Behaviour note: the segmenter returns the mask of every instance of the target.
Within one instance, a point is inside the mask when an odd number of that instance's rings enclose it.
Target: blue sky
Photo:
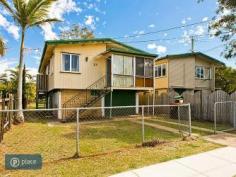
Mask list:
[[[197,3],[197,0],[137,0],[59,0],[51,9],[49,16],[60,18],[63,22],[52,25],[46,25],[42,27],[44,29],[36,28],[28,30],[26,37],[25,47],[39,50],[27,50],[25,57],[26,66],[36,73],[43,48],[45,39],[57,39],[61,30],[67,30],[71,25],[76,24],[84,25],[94,30],[96,37],[110,37],[147,51],[158,54],[161,56],[169,54],[185,53],[190,51],[189,35],[197,35],[195,42],[195,51],[201,51],[224,62],[229,66],[236,67],[234,59],[230,60],[225,60],[220,54],[223,49],[221,41],[208,35],[207,22],[189,27],[181,28],[164,32],[154,33],[148,35],[144,35],[145,33],[152,32],[177,26],[186,25],[198,22],[209,20],[215,15],[216,6],[216,0],[206,0],[201,3]],[[6,12],[2,8],[0,13],[0,34],[6,40],[8,49],[5,57],[0,59],[0,72],[3,72],[5,69],[14,67],[17,64],[19,56],[20,31]]]

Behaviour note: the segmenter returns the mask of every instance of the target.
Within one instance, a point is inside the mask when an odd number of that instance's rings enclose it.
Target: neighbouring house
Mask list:
[[[204,90],[213,91],[215,90],[215,68],[223,63],[214,58],[211,57],[200,52],[192,52],[194,53],[189,53],[173,55],[168,55],[162,58],[158,58],[155,62],[155,84],[156,94],[159,95],[163,93],[168,93],[174,91],[181,95],[184,91],[188,91],[191,93]]]
[[[46,103],[46,108],[69,108],[94,106],[98,107],[138,105],[139,101],[139,94],[146,92],[152,92],[155,90],[154,85],[154,61],[157,56],[119,42],[109,38],[97,38],[93,39],[69,40],[58,40],[46,41],[45,44],[39,68],[39,74],[37,77],[37,107],[39,107],[40,100],[44,99]],[[67,113],[61,113],[57,115],[59,119],[73,118],[75,114],[71,112]],[[106,111],[102,110],[95,114],[101,116],[106,116]],[[136,114],[139,109],[135,109]]]

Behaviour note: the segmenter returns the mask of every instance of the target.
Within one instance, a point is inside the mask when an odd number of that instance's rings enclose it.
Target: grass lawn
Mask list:
[[[214,149],[221,146],[200,139],[192,141],[181,141],[180,135],[153,128],[145,127],[145,138],[159,138],[167,142],[152,148],[143,148],[135,146],[140,145],[141,139],[141,125],[130,122],[127,120],[118,121],[99,122],[91,124],[84,124],[80,126],[80,149],[82,158],[78,159],[71,158],[75,152],[75,123],[61,124],[49,124],[46,121],[42,122],[37,121],[31,122],[27,122],[21,125],[15,126],[12,130],[5,134],[4,141],[0,145],[0,172],[0,176],[6,175],[13,176],[66,176],[70,177],[77,176],[85,177],[94,176],[107,176],[131,169],[137,168],[156,163]],[[41,153],[43,160],[43,169],[35,171],[4,171],[4,153]]]
[[[188,130],[187,124],[182,125],[179,125],[173,124],[167,121],[165,122],[159,121],[155,119],[153,119],[147,120],[149,119],[145,120],[145,122],[151,123],[159,125],[168,127],[173,128],[179,130],[180,128],[180,130],[185,132],[189,132],[189,128]],[[211,131],[204,131],[197,129],[196,129],[192,127],[192,133],[199,134],[199,135],[204,136],[208,135],[213,134],[213,131],[209,132]],[[187,125],[185,126],[183,125]]]
[[[196,120],[192,120],[191,122],[192,126],[201,127],[199,128],[204,128],[212,130],[214,130],[214,123],[209,121],[202,121]],[[230,129],[232,128],[232,126],[228,124],[218,123],[216,128],[217,128],[218,131]],[[178,123],[178,120],[177,119],[173,119],[160,117],[157,117],[153,119],[163,120],[169,122],[173,122]],[[181,123],[186,124],[188,124],[188,121],[181,120]]]

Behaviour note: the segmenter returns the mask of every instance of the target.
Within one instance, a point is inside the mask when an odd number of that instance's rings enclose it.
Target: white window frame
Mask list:
[[[210,66],[209,68],[202,66],[196,66],[195,69],[195,77],[196,79],[207,80],[211,80],[212,78],[212,72]],[[197,77],[197,72],[196,74],[197,70],[198,68],[199,70],[199,68],[203,70],[203,77]],[[207,74],[209,74],[207,77],[206,73],[206,69],[210,70],[209,71],[209,73]]]
[[[68,53],[64,52],[62,53],[61,54],[61,72],[70,73],[80,73],[80,55],[78,54],[72,53]],[[65,71],[64,69],[63,62],[63,55],[69,55],[70,57],[70,70],[69,71]],[[72,71],[72,56],[78,56],[79,64],[79,71]]]
[[[159,64],[155,66],[155,68],[154,72],[155,78],[162,78],[167,77],[168,69],[167,63],[162,63],[164,64]],[[156,68],[157,70],[159,66],[160,67],[161,65],[161,76],[157,76],[156,73]],[[166,72],[164,76],[163,74],[163,66],[165,65]]]

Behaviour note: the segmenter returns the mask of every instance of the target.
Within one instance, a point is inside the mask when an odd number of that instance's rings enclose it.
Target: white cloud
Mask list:
[[[186,45],[187,45],[191,43],[191,36],[197,36],[195,35],[199,36],[204,35],[206,26],[202,25],[198,25],[197,27],[192,29],[183,31],[182,39],[181,39],[177,42],[182,43]]]
[[[60,26],[58,29],[61,31],[67,31],[71,28],[68,26]]]
[[[142,30],[137,33],[140,35],[141,35],[145,33],[145,32],[146,31]]]
[[[167,47],[160,45],[155,44],[157,43],[151,43],[147,45],[147,48],[151,50],[156,50],[157,53],[161,54],[166,53],[167,49]]]
[[[180,22],[184,25],[186,24],[186,20],[184,19]]]
[[[34,78],[38,73],[38,69],[36,68],[29,67],[31,68],[27,67],[27,69],[30,75],[32,75]]]
[[[187,18],[182,19],[181,23],[184,25],[188,22],[186,21],[191,21],[193,19],[191,17],[187,17]]]
[[[53,40],[58,39],[58,37],[56,33],[55,32],[54,33],[52,29],[52,25],[48,23],[47,23],[43,25],[41,25],[41,27],[43,30],[43,32],[42,32],[44,36],[45,40]]]
[[[56,18],[61,20],[65,19],[62,17],[66,14],[73,12],[78,13],[82,12],[82,10],[78,5],[75,0],[59,0],[52,4],[52,5],[49,12],[49,17],[52,18]],[[53,26],[50,24],[46,24],[42,26],[40,27],[42,27],[45,40],[53,39],[57,39],[58,38],[55,32],[53,32]]]
[[[156,27],[155,26],[155,24],[151,24],[147,27],[152,28]]]
[[[208,21],[208,17],[204,17],[202,20],[203,22]]]
[[[19,40],[19,29],[20,31],[19,27],[8,21],[5,17],[0,14],[0,26],[2,27],[17,40],[18,38]]]
[[[151,43],[147,45],[147,48],[152,50],[156,48],[157,47],[156,43]]]
[[[187,17],[187,20],[190,21],[193,19],[191,17]]]
[[[133,32],[133,33],[137,39],[138,37],[139,39],[140,35],[146,34],[145,33],[145,31],[144,30],[137,30]]]
[[[165,38],[168,34],[166,33],[164,33]]]
[[[8,28],[8,32],[12,34],[15,39],[19,39],[19,27],[15,25],[10,25]]]
[[[156,50],[158,51],[156,52],[161,54],[162,53],[166,53],[167,49],[165,46],[159,46],[161,45],[157,46]]]
[[[86,16],[85,17],[85,25],[86,25],[92,28],[93,29],[95,29],[95,22],[96,18],[94,16],[90,15]]]
[[[14,59],[9,59],[3,58],[5,59],[1,59],[0,62],[0,67],[1,65],[0,70],[0,74],[6,73],[5,72],[5,70],[15,68],[15,67],[17,64],[18,63],[16,59],[12,58]]]
[[[203,35],[205,31],[203,26],[199,26],[201,25],[197,26],[195,31],[195,35]]]
[[[52,18],[57,18],[63,20],[63,16],[65,13],[69,13],[74,12],[79,13],[83,10],[77,5],[75,0],[59,0],[54,3],[53,3],[49,12],[49,17]]]

